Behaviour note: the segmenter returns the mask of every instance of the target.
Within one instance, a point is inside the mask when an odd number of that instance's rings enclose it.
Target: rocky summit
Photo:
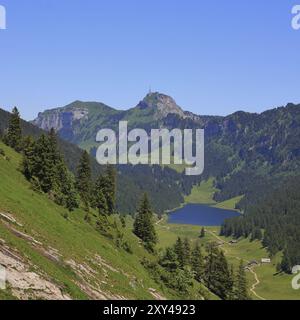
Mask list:
[[[136,108],[143,110],[144,109],[150,108],[155,110],[156,112],[156,117],[159,119],[164,118],[169,114],[176,114],[183,118],[187,117],[186,116],[183,110],[178,106],[173,98],[167,95],[156,92],[154,93],[150,92],[137,106]]]

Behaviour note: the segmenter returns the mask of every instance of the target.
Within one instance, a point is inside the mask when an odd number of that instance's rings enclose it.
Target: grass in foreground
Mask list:
[[[179,298],[176,294],[156,284],[140,263],[144,256],[151,259],[150,255],[143,249],[129,227],[123,229],[117,219],[117,225],[124,235],[124,239],[128,241],[134,254],[129,253],[117,247],[113,239],[109,239],[103,236],[91,225],[84,221],[85,212],[79,209],[71,213],[52,202],[46,195],[37,193],[30,189],[30,185],[17,169],[22,157],[0,142],[0,148],[4,150],[10,161],[0,156],[0,211],[14,216],[23,227],[14,226],[16,229],[33,237],[43,245],[46,249],[50,247],[57,249],[61,257],[58,263],[45,257],[30,243],[14,235],[0,219],[0,237],[12,248],[16,249],[21,255],[26,257],[53,282],[59,283],[70,296],[75,299],[88,299],[87,295],[77,284],[79,279],[73,270],[66,265],[66,261],[71,259],[80,264],[89,264],[97,273],[98,281],[101,285],[101,291],[113,295],[123,296],[128,299],[153,299],[148,289],[153,288],[168,298]],[[90,262],[97,255],[101,256],[107,263],[108,267]],[[0,300],[10,296],[9,291],[1,292]],[[92,224],[96,219],[92,216],[97,212],[91,212]],[[110,217],[112,223],[116,217]]]

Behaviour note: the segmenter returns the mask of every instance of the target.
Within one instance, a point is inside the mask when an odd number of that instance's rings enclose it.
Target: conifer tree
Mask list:
[[[164,255],[160,261],[160,265],[165,268],[168,272],[174,272],[178,267],[178,258],[175,252],[174,248],[172,248],[168,247]]]
[[[232,295],[233,289],[233,280],[231,276],[231,274],[228,263],[225,256],[223,251],[222,250],[218,250],[219,254],[218,261],[219,269],[219,273],[222,279],[221,284],[222,282],[222,284],[219,291],[220,291],[220,296],[224,299],[230,299]]]
[[[283,253],[283,257],[281,263],[281,269],[286,272],[289,273],[291,273],[293,267],[292,258],[288,249],[286,247]]]
[[[110,214],[114,214],[115,210],[116,192],[116,173],[115,169],[112,165],[108,165],[106,171],[106,186],[104,190],[104,194],[106,198],[107,206],[109,215]]]
[[[17,151],[21,151],[21,143],[22,135],[21,124],[20,115],[18,109],[14,107],[11,114],[9,121],[8,129],[7,132],[4,137],[4,142],[9,146],[13,148]]]
[[[204,273],[205,263],[204,265],[204,260],[199,243],[197,243],[194,248],[192,252],[191,258],[191,262],[192,270],[193,271],[195,280],[199,281],[198,282],[202,281],[202,278]]]
[[[227,295],[227,299],[230,300],[234,300],[236,299],[235,292],[235,277],[234,268],[232,264],[231,264],[230,268],[229,287],[230,289]]]
[[[204,238],[205,236],[205,230],[203,226],[200,233],[200,238]]]
[[[75,188],[75,181],[73,175],[68,171],[66,171],[66,175],[65,182],[63,185],[62,191],[65,197],[65,206],[69,211],[73,211],[74,209],[79,207],[79,204],[77,196],[77,192]]]
[[[93,197],[92,204],[95,208],[99,206],[97,205],[102,203],[97,198],[101,197],[102,198],[102,202],[103,208],[102,213],[106,214],[111,215],[115,213],[116,190],[116,173],[114,168],[112,165],[108,165],[105,171],[105,174],[98,177],[93,189]],[[105,199],[105,203],[103,202],[103,198]],[[99,195],[99,190],[101,190],[100,194]]]
[[[49,143],[49,156],[51,161],[54,165],[54,166],[62,161],[62,157],[58,149],[57,137],[55,131],[52,127],[48,135]]]
[[[205,280],[207,287],[222,299],[229,299],[233,290],[232,285],[232,280],[227,261],[224,255],[223,251],[218,250],[218,248],[213,244],[209,244],[207,251],[208,251],[207,262],[205,268]]]
[[[21,166],[21,171],[24,175],[29,182],[33,177],[34,171],[35,147],[35,143],[32,137],[30,136],[26,136],[23,140],[22,144],[23,146],[23,156]]]
[[[49,138],[43,133],[38,139],[35,144],[34,153],[34,160],[33,175],[37,180],[42,191],[48,193],[52,189],[54,172],[54,165],[51,161],[50,156],[51,152],[50,151]]]
[[[236,281],[236,296],[237,300],[248,300],[249,298],[247,288],[247,282],[245,270],[243,261],[241,259],[237,274]]]
[[[178,237],[174,246],[174,250],[177,256],[178,262],[180,268],[183,268],[185,264],[184,249],[184,245],[182,240],[181,237]]]
[[[260,228],[258,227],[256,227],[252,232],[251,237],[251,241],[258,240],[262,240],[263,236]]]
[[[185,266],[190,265],[191,261],[191,248],[190,243],[188,239],[189,238],[185,238],[183,245],[183,256],[184,264]]]
[[[144,245],[147,250],[152,251],[154,250],[154,247],[157,242],[157,237],[154,225],[153,218],[153,213],[151,209],[147,194],[144,194],[142,201],[137,213],[134,223],[134,228],[133,233],[137,236],[143,241]]]
[[[22,142],[23,148],[23,157],[21,165],[21,171],[32,184],[34,189],[48,193],[51,198],[58,204],[66,207],[71,211],[78,206],[77,194],[74,185],[74,179],[72,175],[68,170],[58,149],[55,131],[52,129],[48,135],[41,135],[36,142],[30,137],[25,137]]]
[[[68,170],[64,162],[60,161],[55,168],[55,175],[53,181],[53,188],[52,192],[56,203],[65,207],[70,211],[72,211],[79,206],[78,205],[77,193],[74,186],[76,184],[72,175]]]
[[[107,199],[106,199],[104,190],[105,186],[105,182],[104,181],[105,179],[106,178],[101,175],[96,179],[95,185],[94,183],[93,198],[93,206],[98,209],[100,215],[106,215],[108,214],[108,210]]]
[[[52,186],[57,185],[61,192],[63,188],[62,184],[68,182],[63,180],[68,178],[67,169],[65,163],[64,164],[62,156],[58,150],[57,137],[54,129],[52,128],[49,133],[47,139],[48,137],[48,145],[49,151],[48,158],[51,168],[51,174]]]
[[[191,271],[188,267],[184,267],[183,269],[177,269],[173,275],[172,273],[172,279],[173,287],[183,294],[189,294],[189,288],[193,285],[192,278],[193,280],[193,275]]]
[[[86,211],[89,211],[89,206],[91,198],[91,171],[89,154],[85,151],[84,151],[81,156],[77,170],[76,183],[76,187],[78,192],[80,196]]]

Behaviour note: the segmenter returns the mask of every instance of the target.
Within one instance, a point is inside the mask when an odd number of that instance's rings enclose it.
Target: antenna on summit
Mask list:
[[[153,93],[152,92],[152,89],[150,85],[149,87],[149,94]]]

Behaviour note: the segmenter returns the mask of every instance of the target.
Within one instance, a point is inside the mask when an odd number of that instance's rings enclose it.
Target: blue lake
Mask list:
[[[237,212],[232,210],[226,210],[212,207],[207,205],[201,204],[188,204],[183,207],[178,209],[177,209],[169,214],[168,222],[170,223],[183,224],[187,224],[205,226],[220,226],[226,218],[227,219],[241,215]]]

